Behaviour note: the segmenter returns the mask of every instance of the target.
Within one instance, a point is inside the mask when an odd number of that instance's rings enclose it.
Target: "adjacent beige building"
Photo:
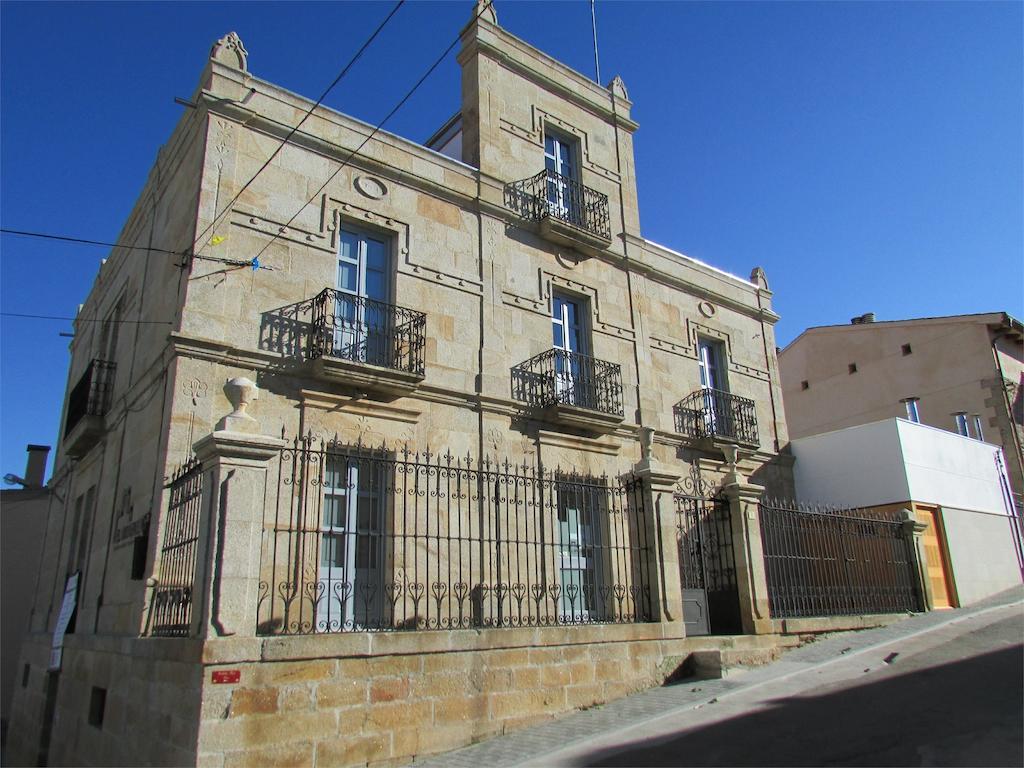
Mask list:
[[[791,436],[799,438],[897,416],[1001,446],[1018,510],[1024,493],[1024,464],[1021,447],[1024,436],[1024,352],[1021,322],[1005,312],[877,322],[872,313],[854,319],[850,324],[809,328],[778,354],[787,420]]]
[[[732,631],[735,648],[768,653],[782,641],[771,633],[755,507],[761,491],[792,495],[792,474],[775,351],[772,295],[761,269],[739,279],[642,237],[638,208],[630,99],[620,78],[601,87],[500,28],[493,9],[482,3],[461,36],[462,108],[425,146],[370,127],[309,100],[255,76],[242,43],[233,33],[215,44],[189,108],[184,110],[80,312],[71,351],[66,403],[52,486],[61,503],[51,515],[10,740],[12,761],[89,764],[340,765],[407,760],[663,682],[703,640],[692,633]],[[702,556],[687,521],[718,514],[722,593],[687,582],[679,552]]]

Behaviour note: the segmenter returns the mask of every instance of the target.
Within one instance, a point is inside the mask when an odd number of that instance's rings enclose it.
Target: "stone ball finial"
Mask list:
[[[759,288],[765,290],[770,290],[766,275],[763,269],[759,266],[755,266],[751,272],[749,280]]]
[[[210,59],[247,73],[247,52],[237,33],[232,31],[215,43],[211,49]]]
[[[496,12],[494,5],[493,0],[477,0],[473,12],[473,21],[482,20],[487,21],[494,25],[498,24]]]
[[[624,82],[620,75],[616,75],[608,85],[607,88],[616,96],[625,100],[629,100],[628,92]]]

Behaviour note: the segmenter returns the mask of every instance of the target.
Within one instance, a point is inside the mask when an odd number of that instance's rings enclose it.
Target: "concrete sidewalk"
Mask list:
[[[684,718],[698,718],[696,711],[710,705],[752,699],[760,688],[775,696],[796,695],[803,689],[861,672],[855,668],[882,662],[871,654],[895,643],[921,648],[957,633],[959,624],[964,632],[1007,617],[1019,616],[1024,609],[1024,587],[1018,587],[966,608],[920,614],[882,628],[838,633],[786,652],[779,661],[716,680],[687,681],[650,690],[588,710],[568,714],[541,725],[517,731],[465,748],[415,761],[416,765],[497,768],[501,766],[580,764],[581,756],[623,741],[661,736],[680,726]]]

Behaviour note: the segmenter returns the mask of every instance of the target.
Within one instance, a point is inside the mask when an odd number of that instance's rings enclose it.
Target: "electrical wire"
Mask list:
[[[0,233],[59,241],[77,244],[82,244],[115,248],[121,248],[127,250],[141,250],[183,257],[188,256],[188,250],[176,251],[147,246],[129,246],[115,243],[62,235],[4,228],[0,228]]]
[[[173,325],[173,321],[140,320],[120,319],[116,320],[112,319],[104,320],[97,318],[86,318],[62,316],[41,315],[0,311],[0,316],[30,319],[70,321],[76,322],[105,322],[121,324],[160,324]]]
[[[407,0],[398,0],[395,6],[353,56],[300,120],[281,141],[274,151],[250,179],[246,182],[213,220],[193,242],[192,251],[195,252],[197,247],[202,248],[200,244],[204,239],[218,224],[239,198],[268,166],[323,101],[345,76],[392,18]]]
[[[373,129],[364,139],[355,150],[351,151],[334,172],[285,224],[284,228],[289,227],[307,206],[320,195],[320,194],[348,164],[351,159],[368,143],[411,97],[442,62],[458,43],[461,38],[461,32],[455,38],[410,90],[406,93],[398,103]],[[256,255],[256,261],[278,238],[281,232],[273,233],[271,238]],[[488,0],[474,17],[473,21],[479,19],[490,7],[492,3]]]
[[[138,250],[171,255],[186,258],[190,258],[188,250],[176,251],[147,246],[129,246],[115,243],[75,237],[66,235],[0,228],[0,233],[51,240],[75,244],[81,244],[125,249],[129,251]],[[234,266],[273,271],[273,267],[260,265],[254,260],[249,261],[202,255],[192,255],[191,258]]]

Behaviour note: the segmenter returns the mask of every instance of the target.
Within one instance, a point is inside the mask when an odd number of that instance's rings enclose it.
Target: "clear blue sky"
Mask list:
[[[1021,3],[654,3],[597,1],[602,77],[623,76],[641,127],[635,137],[642,228],[646,237],[744,277],[755,264],[765,268],[775,294],[780,347],[808,326],[838,323],[869,310],[883,319],[1004,310],[1024,315],[1024,98]],[[232,29],[243,38],[253,74],[315,99],[390,8],[389,3],[3,3],[0,7],[0,217],[3,227],[61,233],[102,240],[116,239],[155,157],[181,113],[173,98],[191,96],[212,42]],[[55,444],[66,377],[69,322],[0,318],[0,472],[22,473],[25,443]],[[409,2],[325,103],[371,123],[381,119],[468,21],[473,3]],[[71,316],[88,291],[105,250],[3,237],[0,243],[0,301],[3,311]],[[547,3],[496,1],[501,26],[584,73],[593,74],[589,4],[584,0]],[[386,128],[421,141],[459,108],[459,73],[453,54]]]

